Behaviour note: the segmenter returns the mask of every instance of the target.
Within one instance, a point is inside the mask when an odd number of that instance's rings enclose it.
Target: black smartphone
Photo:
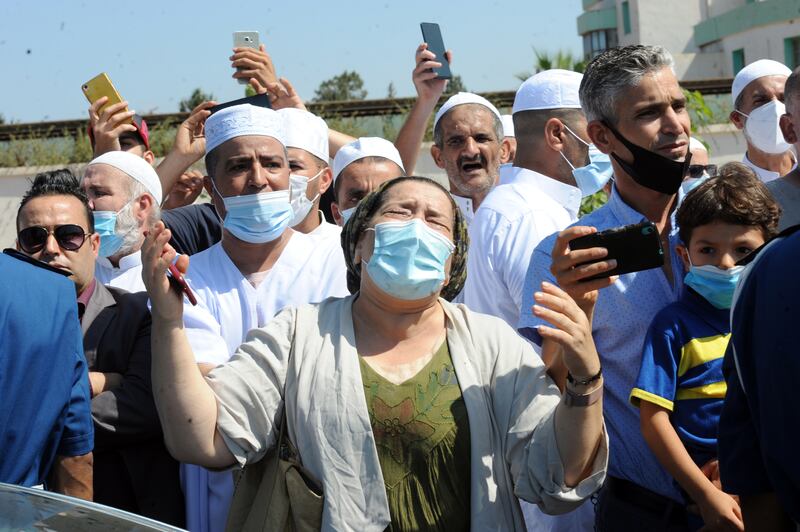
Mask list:
[[[611,229],[577,238],[570,241],[569,246],[571,250],[586,249],[600,247],[608,250],[608,256],[600,260],[617,259],[617,267],[613,269],[583,280],[588,281],[626,273],[635,272],[660,267],[664,264],[664,253],[656,225],[649,221]]]
[[[420,25],[424,41],[428,46],[428,50],[432,51],[436,56],[436,61],[442,63],[442,66],[433,70],[437,75],[437,79],[451,79],[452,75],[450,69],[449,63],[445,54],[446,50],[443,41],[439,25],[435,23],[421,23]]]
[[[249,104],[260,107],[271,108],[271,106],[268,94],[259,94],[247,97],[223,103],[216,105],[210,109],[210,115],[228,107],[244,104]]]

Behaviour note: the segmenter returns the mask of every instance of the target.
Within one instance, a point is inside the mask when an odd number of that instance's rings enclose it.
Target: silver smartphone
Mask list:
[[[258,49],[260,44],[258,31],[237,31],[233,33],[233,44],[234,48],[243,47]],[[244,79],[237,79],[238,83],[244,85],[248,84],[250,80]]]

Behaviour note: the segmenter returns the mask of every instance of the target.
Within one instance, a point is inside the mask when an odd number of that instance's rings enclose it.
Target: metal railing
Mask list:
[[[357,117],[394,115],[406,112],[413,106],[416,98],[403,98],[326,102],[310,102],[306,104],[310,111],[326,118],[341,117]],[[0,141],[29,138],[57,138],[74,136],[86,131],[87,119],[70,120],[0,125]],[[721,94],[730,93],[732,78],[682,82],[682,86],[688,90],[696,90],[704,94]],[[144,116],[150,129],[165,123],[179,124],[187,117],[188,113],[149,114]],[[501,108],[510,108],[513,104],[515,91],[482,92],[480,94]],[[447,98],[443,97],[440,104]]]

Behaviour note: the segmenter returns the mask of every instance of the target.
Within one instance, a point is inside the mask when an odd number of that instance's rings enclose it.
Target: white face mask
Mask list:
[[[771,154],[780,154],[785,152],[792,146],[785,141],[779,125],[780,117],[786,113],[785,104],[777,100],[772,101],[753,110],[749,115],[735,111],[748,118],[745,124],[744,132],[747,139],[754,147],[763,152]]]
[[[303,221],[310,211],[315,201],[320,197],[319,192],[311,201],[307,197],[307,187],[310,182],[318,178],[325,169],[325,167],[314,176],[310,178],[295,174],[290,174],[290,189],[291,205],[293,213],[293,217],[288,226],[294,227]]]

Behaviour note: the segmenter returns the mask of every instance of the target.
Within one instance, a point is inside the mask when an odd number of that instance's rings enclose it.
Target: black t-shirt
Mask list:
[[[221,240],[222,225],[214,207],[212,203],[201,203],[163,211],[161,215],[162,220],[172,233],[170,243],[179,254],[193,255],[210,247]]]

